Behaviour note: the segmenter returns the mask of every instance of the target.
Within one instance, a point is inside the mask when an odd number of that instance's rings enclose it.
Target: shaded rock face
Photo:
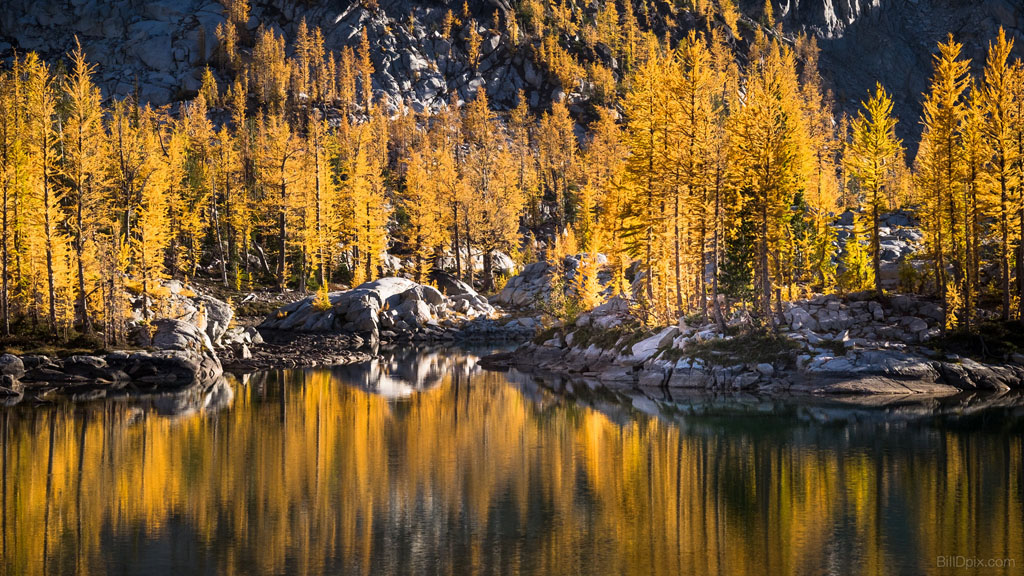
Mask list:
[[[775,14],[787,32],[806,31],[817,36],[821,50],[820,70],[827,87],[832,89],[839,109],[854,113],[878,81],[894,96],[894,112],[900,120],[897,130],[907,142],[911,160],[916,149],[922,94],[927,90],[937,43],[944,40],[951,31],[964,46],[963,55],[972,59],[974,73],[980,73],[988,43],[1002,26],[1017,42],[1015,56],[1024,56],[1024,4],[1015,0],[773,0]],[[745,0],[739,3],[745,13],[756,17],[761,14],[762,0]]]
[[[149,0],[142,2],[131,0],[90,0],[56,1],[6,0],[0,14],[0,52],[14,48],[24,51],[33,50],[48,58],[61,57],[73,48],[75,35],[80,39],[90,61],[100,64],[98,83],[106,95],[127,96],[133,92],[135,80],[139,81],[141,100],[157,105],[166,104],[187,92],[199,90],[202,67],[212,55],[217,43],[214,29],[224,20],[221,4],[207,0]]]
[[[265,329],[301,332],[326,332],[353,333],[367,336],[371,341],[394,339],[398,336],[416,334],[440,336],[445,332],[458,329],[467,322],[477,318],[487,318],[495,313],[495,309],[481,296],[464,284],[451,282],[446,285],[451,289],[466,289],[465,293],[444,295],[436,289],[404,278],[388,277],[361,285],[349,291],[328,294],[330,307],[319,308],[314,296],[285,306],[270,315],[259,327]]]
[[[504,0],[477,0],[469,3],[479,22],[483,40],[479,62],[474,71],[469,65],[462,38],[444,39],[435,30],[448,8],[459,14],[462,2],[439,0],[424,2],[394,0],[378,2],[378,9],[368,10],[358,2],[294,2],[290,0],[252,0],[248,30],[253,33],[259,22],[285,33],[289,41],[294,40],[296,28],[303,17],[309,25],[321,27],[326,49],[334,51],[357,46],[364,27],[371,43],[376,98],[383,97],[392,108],[405,99],[418,112],[445,104],[453,98],[468,100],[480,85],[485,87],[492,102],[502,107],[513,107],[519,88],[535,94],[538,101],[552,92],[552,84],[522,56],[513,54],[504,38],[486,31],[493,10],[509,11],[510,5]],[[202,69],[212,60],[218,45],[215,29],[225,20],[221,3],[208,0],[5,0],[0,15],[0,57],[10,56],[13,50],[38,52],[48,59],[62,57],[72,49],[77,35],[90,61],[99,65],[98,84],[106,96],[130,96],[138,79],[141,99],[156,106],[191,97],[200,89]],[[412,17],[415,26],[406,26]]]

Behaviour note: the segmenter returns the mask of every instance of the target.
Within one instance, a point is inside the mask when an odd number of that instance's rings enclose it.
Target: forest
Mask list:
[[[425,283],[442,263],[455,275],[492,293],[507,279],[494,271],[493,257],[504,252],[521,264],[545,259],[558,269],[565,254],[583,255],[568,300],[557,302],[556,319],[592,307],[611,294],[630,294],[643,321],[656,326],[693,313],[722,323],[732,308],[745,307],[766,326],[786,301],[817,293],[880,291],[880,215],[898,208],[908,208],[921,223],[925,250],[900,270],[900,289],[933,295],[945,304],[947,329],[970,330],[985,318],[1024,319],[1024,64],[1011,57],[1014,42],[1003,34],[991,40],[985,62],[972,65],[953,36],[938,46],[922,118],[896,120],[890,94],[879,84],[854,116],[839,114],[821,82],[814,37],[783,35],[767,2],[759,23],[742,22],[730,0],[694,2],[700,23],[682,35],[660,37],[646,24],[645,3],[605,1],[593,17],[561,1],[524,0],[513,10],[478,24],[468,9],[447,15],[437,31],[475,63],[481,53],[478,26],[491,26],[572,91],[589,95],[585,117],[572,115],[564,97],[537,111],[522,96],[513,110],[494,110],[483,89],[432,114],[376,97],[367,33],[354,48],[326,52],[320,29],[303,23],[292,41],[268,26],[250,33],[247,0],[225,0],[226,23],[217,29],[218,47],[196,96],[178,105],[154,109],[132,98],[104,100],[94,81],[97,71],[80,48],[54,63],[24,52],[0,73],[1,332],[69,339],[88,334],[107,344],[124,342],[131,297],[160,298],[162,279],[206,279],[236,290],[267,288],[319,294],[378,278],[387,253],[412,260],[412,278]],[[581,46],[600,47],[618,60],[622,75],[578,56]],[[896,122],[921,122],[922,133],[911,163]],[[841,242],[832,223],[846,209],[855,212],[854,234]],[[753,26],[752,41],[737,43],[740,25]],[[469,259],[478,252],[484,261],[478,278]],[[612,278],[603,287],[597,272]]]

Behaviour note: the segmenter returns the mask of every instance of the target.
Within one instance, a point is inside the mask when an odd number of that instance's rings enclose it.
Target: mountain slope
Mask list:
[[[507,0],[475,0],[467,5],[480,25],[481,56],[475,71],[468,61],[465,33],[446,40],[439,31],[445,11],[462,12],[461,1],[297,2],[289,0],[253,0],[249,28],[253,32],[261,22],[293,38],[300,19],[322,29],[327,50],[357,46],[362,28],[367,28],[376,72],[375,88],[395,105],[403,99],[419,110],[439,106],[454,97],[464,99],[479,86],[485,86],[495,107],[513,106],[517,92],[522,89],[534,107],[545,107],[552,97],[561,97],[559,83],[524,50],[514,49],[507,34],[500,34],[492,22],[492,13],[513,10]],[[911,141],[917,138],[921,94],[927,86],[935,45],[951,31],[965,46],[964,55],[973,59],[975,72],[981,68],[987,43],[1002,26],[1018,41],[1016,52],[1024,55],[1024,4],[1010,0],[959,1],[943,0],[775,0],[772,7],[787,33],[808,32],[818,37],[821,50],[820,68],[826,87],[832,88],[839,110],[853,113],[877,80],[894,94],[901,135]],[[99,65],[100,83],[106,96],[124,96],[137,91],[141,99],[159,105],[191,97],[199,88],[203,66],[216,59],[217,39],[214,32],[224,18],[221,3],[206,0],[8,0],[0,18],[0,56],[10,57],[14,50],[35,50],[51,60],[69,52],[77,34],[90,59]],[[674,35],[679,36],[697,20],[666,3],[654,2],[654,13],[673,14]],[[745,0],[739,4],[748,26],[740,28],[749,37],[752,23],[760,19],[763,1]],[[601,54],[575,53],[580,60],[601,59]],[[596,5],[578,4],[577,9],[592,13]],[[652,24],[659,36],[666,31]]]

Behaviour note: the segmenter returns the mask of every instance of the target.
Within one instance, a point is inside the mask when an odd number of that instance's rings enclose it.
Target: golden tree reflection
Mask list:
[[[180,573],[513,574],[818,574],[836,570],[850,574],[941,573],[935,557],[956,554],[1024,561],[1024,482],[1020,436],[916,428],[898,433],[795,424],[785,429],[711,422],[695,427],[640,415],[620,424],[598,411],[512,385],[503,374],[448,370],[436,386],[396,401],[348,384],[352,372],[320,370],[265,374],[237,384],[231,409],[180,419],[162,418],[123,403],[11,409],[0,413],[3,467],[0,574]]]

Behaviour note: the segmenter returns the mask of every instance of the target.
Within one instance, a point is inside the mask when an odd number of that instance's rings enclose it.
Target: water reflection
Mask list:
[[[307,574],[1016,574],[1024,570],[1024,435],[1014,403],[987,409],[981,418],[957,421],[894,417],[857,407],[796,405],[739,398],[683,399],[576,387],[557,395],[523,375],[479,372],[471,354],[440,351],[411,358],[398,354],[368,367],[262,373],[234,383],[230,407],[167,418],[154,405],[108,402],[0,409],[2,452],[0,573],[7,574]],[[1016,568],[942,569],[936,557],[1015,558]]]

